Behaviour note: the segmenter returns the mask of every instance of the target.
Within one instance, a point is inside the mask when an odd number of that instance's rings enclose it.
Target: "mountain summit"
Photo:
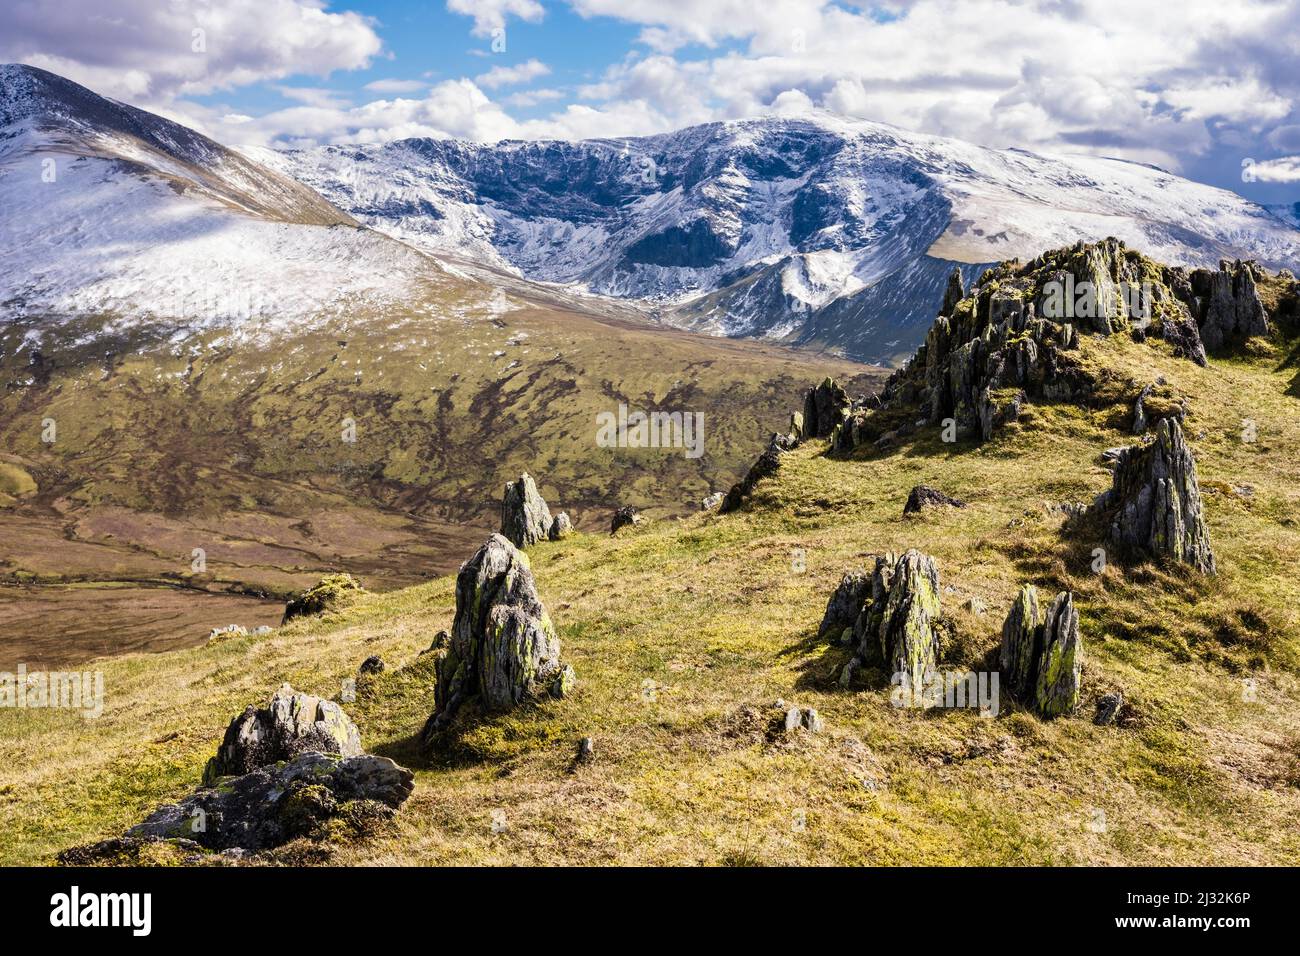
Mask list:
[[[970,282],[988,265],[1010,258],[1030,259],[1044,248],[1114,236],[1174,265],[1213,266],[1222,258],[1252,258],[1273,269],[1300,263],[1300,230],[1231,192],[1194,183],[1152,166],[1084,156],[1046,156],[1015,149],[998,150],[820,112],[799,118],[770,118],[703,125],[668,134],[631,139],[480,144],[418,138],[381,145],[330,146],[302,151],[250,150],[248,154],[309,184],[363,222],[425,248],[544,282],[571,285],[595,294],[643,301],[667,322],[717,334],[765,338],[837,351],[865,361],[901,362],[923,338],[955,264]]]

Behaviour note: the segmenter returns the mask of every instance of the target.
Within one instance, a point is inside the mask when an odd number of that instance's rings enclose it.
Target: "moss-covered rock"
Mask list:
[[[1082,651],[1078,615],[1069,592],[1059,592],[1044,613],[1040,608],[1036,590],[1032,585],[1025,585],[1019,592],[1004,623],[999,658],[1003,684],[1015,698],[1030,706],[1045,718],[1071,714],[1077,706],[1080,694]]]
[[[305,590],[288,602],[282,620],[282,624],[297,617],[317,615],[329,610],[334,610],[344,607],[366,591],[350,573],[338,573],[324,577],[315,585]]]

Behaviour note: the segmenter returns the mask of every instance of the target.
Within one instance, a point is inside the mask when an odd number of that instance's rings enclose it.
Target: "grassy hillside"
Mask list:
[[[365,311],[303,327],[270,322],[220,329],[141,325],[106,315],[72,321],[14,321],[0,328],[0,533],[8,544],[0,558],[0,586],[0,623],[10,633],[0,663],[67,663],[107,649],[109,642],[50,645],[48,627],[30,627],[33,601],[45,616],[53,602],[77,609],[64,623],[71,628],[80,610],[66,584],[94,582],[282,597],[334,568],[354,571],[379,588],[407,585],[453,569],[497,522],[501,487],[525,468],[539,475],[544,496],[586,530],[603,526],[613,508],[629,503],[662,514],[683,513],[736,479],[810,379],[827,373],[850,377],[857,392],[873,390],[879,370],[752,343],[711,339],[502,292],[456,277],[431,276],[421,294],[399,309]],[[193,595],[143,596],[171,607],[158,616],[112,616],[108,623],[129,629],[128,647],[163,647],[200,640],[214,625],[272,623],[273,605],[229,598],[211,611],[193,612]],[[688,459],[681,449],[620,450],[596,447],[596,414],[635,408],[704,413],[704,455]],[[184,640],[166,632],[174,613],[187,615]],[[207,567],[193,567],[193,549],[203,548]]]
[[[432,636],[453,619],[452,578],[369,597],[340,613],[295,622],[266,636],[103,662],[108,702],[98,721],[65,712],[0,711],[0,863],[49,863],[60,848],[118,834],[161,802],[190,792],[231,717],[287,680],[301,690],[333,696],[366,656],[382,654],[389,669],[360,679],[356,703],[347,705],[368,749],[416,769],[418,787],[389,830],[363,841],[295,841],[271,856],[295,862],[475,864],[488,863],[1287,864],[1300,852],[1300,583],[1293,572],[1300,557],[1300,458],[1293,340],[1255,341],[1245,355],[1200,366],[1176,357],[1163,342],[1084,336],[1077,355],[1103,382],[1088,404],[1037,402],[983,445],[942,443],[937,427],[847,459],[826,455],[826,442],[809,442],[790,454],[742,512],[661,519],[612,538],[596,533],[529,549],[538,587],[580,681],[575,697],[480,720],[437,762],[421,759],[414,740],[433,705]],[[951,634],[943,648],[945,665],[979,668],[996,646],[1001,622],[1020,584],[1074,591],[1084,638],[1083,704],[1077,716],[1047,722],[1007,701],[993,721],[970,712],[897,710],[889,704],[887,675],[870,671],[850,690],[835,680],[850,651],[815,637],[826,600],[844,570],[863,566],[871,553],[915,547],[938,558]],[[1090,567],[1093,542],[1065,532],[1057,502],[1087,501],[1110,484],[1099,453],[1130,442],[1131,399],[1159,374],[1191,407],[1183,426],[1195,452],[1220,574],[1212,578],[1154,565]],[[776,700],[817,708],[827,724],[822,734],[776,732]],[[908,489],[925,482],[970,504],[901,516]],[[1118,727],[1090,722],[1097,696],[1119,689],[1132,706]],[[583,735],[595,738],[595,760],[575,767],[573,749]],[[1255,421],[1257,440],[1242,441],[1243,418]],[[963,607],[970,597],[986,605],[984,614]]]

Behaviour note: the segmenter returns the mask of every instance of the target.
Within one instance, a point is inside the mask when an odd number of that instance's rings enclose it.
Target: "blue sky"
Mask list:
[[[224,142],[281,146],[382,141],[419,135],[478,139],[642,135],[714,120],[819,109],[997,147],[1016,146],[1041,152],[1086,152],[1151,163],[1273,205],[1300,198],[1300,0],[1182,0],[851,0],[169,0],[8,0],[0,12],[0,57],[51,69],[101,92],[191,124]]]

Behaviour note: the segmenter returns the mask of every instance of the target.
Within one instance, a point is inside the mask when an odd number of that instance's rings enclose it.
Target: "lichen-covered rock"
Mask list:
[[[940,613],[939,573],[933,558],[912,548],[895,561],[892,554],[879,556],[872,574],[870,595],[864,603],[854,626],[854,638],[857,643],[857,652],[848,674],[862,664],[880,661],[893,673],[906,675],[914,687],[922,686],[926,674],[935,669],[939,655],[939,640],[936,628]]]
[[[259,767],[295,757],[307,751],[352,756],[363,753],[358,728],[334,701],[298,692],[286,683],[279,688],[264,708],[250,706],[230,723],[216,755],[208,761],[202,778],[210,783],[224,776],[245,774]]]
[[[502,500],[500,533],[517,547],[524,548],[549,537],[553,521],[548,506],[539,493],[534,479],[524,472],[517,480],[506,484]]]
[[[623,506],[616,510],[611,520],[611,534],[617,533],[622,528],[639,524],[642,520],[638,509],[633,506]]]
[[[387,758],[364,754],[348,756],[311,752],[235,777],[222,778],[215,786],[203,786],[178,803],[164,805],[126,833],[129,838],[188,839],[214,851],[237,847],[252,851],[270,849],[307,832],[337,814],[354,801],[373,801],[395,811],[408,798],[414,787],[414,774]]]
[[[1045,718],[1071,714],[1077,707],[1080,691],[1082,655],[1078,616],[1070,592],[1060,592],[1046,611],[1043,626],[1042,648],[1036,681],[1035,707]]]
[[[298,617],[314,615],[344,607],[358,596],[365,593],[365,588],[351,575],[344,572],[325,576],[315,585],[305,590],[288,602],[282,620],[282,624]]]
[[[1109,539],[1114,543],[1150,556],[1187,564],[1206,574],[1216,574],[1216,564],[1203,514],[1201,495],[1194,458],[1177,420],[1165,417],[1156,425],[1154,442],[1129,447],[1122,452],[1116,464],[1112,488],[1098,497],[1091,509],[1107,523]]]
[[[559,512],[554,518],[551,524],[548,534],[549,539],[553,541],[558,541],[568,537],[574,532],[572,522],[566,512]]]
[[[493,535],[459,571],[456,586],[456,609],[448,650],[438,661],[434,712],[427,722],[421,739],[430,747],[468,700],[476,699],[484,710],[503,710],[546,694],[561,696],[571,691],[575,680],[572,670],[561,662],[558,636],[538,596],[526,556],[501,535]]]
[[[1079,701],[1082,655],[1078,615],[1069,592],[1059,592],[1045,611],[1040,610],[1036,589],[1030,584],[1021,589],[1004,623],[999,658],[1002,682],[1014,697],[1031,706],[1045,718],[1073,713]]]
[[[1269,333],[1270,328],[1266,312],[1257,291],[1253,263],[1233,262],[1222,260],[1217,271],[1198,270],[1192,274],[1192,286],[1194,291],[1203,298],[1203,311],[1200,323],[1200,337],[1206,349],[1216,352],[1235,340]]]
[[[828,437],[845,419],[851,407],[851,402],[847,393],[833,378],[827,377],[823,382],[806,392],[800,437]]]
[[[919,513],[926,507],[947,506],[959,508],[966,508],[966,502],[947,495],[931,487],[923,485],[917,485],[910,492],[903,510],[904,515]]]
[[[1015,697],[1025,700],[1034,690],[1039,657],[1041,653],[1042,621],[1035,587],[1026,584],[1019,592],[1003,625],[999,659],[1002,682]]]
[[[871,577],[863,571],[850,571],[845,573],[829,600],[818,633],[819,638],[829,636],[838,639],[845,630],[852,628],[860,613],[864,603],[871,592]]]

